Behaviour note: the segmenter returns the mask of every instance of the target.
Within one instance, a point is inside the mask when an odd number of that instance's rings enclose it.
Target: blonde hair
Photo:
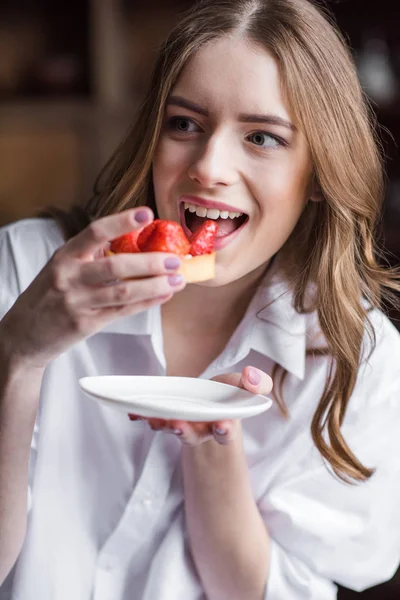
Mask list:
[[[331,365],[324,390],[311,424],[312,437],[316,446],[338,476],[348,481],[367,479],[373,471],[360,463],[346,443],[340,430],[361,362],[364,336],[368,332],[374,346],[374,332],[362,300],[366,298],[371,308],[380,306],[389,290],[400,290],[396,272],[378,266],[374,237],[383,195],[383,174],[381,157],[375,134],[375,125],[360,87],[355,67],[346,43],[326,11],[308,0],[207,0],[196,5],[185,14],[162,46],[147,96],[129,135],[106,166],[95,196],[87,206],[90,216],[96,218],[136,205],[149,205],[156,210],[151,178],[151,166],[161,127],[166,99],[186,62],[204,44],[225,35],[240,35],[270,52],[278,62],[285,92],[299,127],[307,138],[314,169],[314,178],[323,199],[320,203],[309,202],[292,234],[280,253],[285,274],[293,287],[295,306],[298,312],[317,311],[320,326],[326,342],[325,353],[330,355]],[[315,282],[317,293],[312,305],[306,306],[306,292],[309,282]],[[284,413],[285,405],[278,393],[277,398]],[[320,354],[321,350],[309,350],[308,354]]]

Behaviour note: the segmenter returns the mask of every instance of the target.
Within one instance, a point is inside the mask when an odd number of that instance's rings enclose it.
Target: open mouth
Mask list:
[[[239,212],[232,212],[225,210],[221,210],[214,208],[208,208],[184,201],[180,204],[181,222],[187,235],[195,233],[203,224],[207,220],[215,220],[218,225],[217,239],[222,238],[227,238],[241,229],[248,220],[248,214]]]

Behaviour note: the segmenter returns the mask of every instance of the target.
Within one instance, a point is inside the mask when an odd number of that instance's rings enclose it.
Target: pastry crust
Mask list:
[[[186,282],[191,283],[206,281],[215,278],[215,260],[216,252],[211,253],[192,257],[184,257],[180,268],[178,272],[184,276]]]
[[[181,266],[177,273],[181,274],[184,276],[186,283],[193,283],[205,281],[215,278],[215,262],[216,252],[211,253],[192,257],[192,256],[183,257]],[[113,256],[115,253],[109,250],[105,250],[105,256]]]

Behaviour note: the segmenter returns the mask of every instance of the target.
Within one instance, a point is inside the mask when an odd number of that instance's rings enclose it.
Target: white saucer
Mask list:
[[[225,419],[241,419],[251,417],[266,411],[272,404],[272,400],[262,395],[256,395],[233,386],[209,380],[195,378],[150,376],[97,376],[80,378],[79,383],[83,391],[101,403],[127,413],[131,413],[145,417],[167,419],[180,419],[188,421],[213,421]]]

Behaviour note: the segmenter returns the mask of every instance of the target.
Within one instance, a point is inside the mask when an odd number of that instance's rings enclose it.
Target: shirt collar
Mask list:
[[[293,302],[294,298],[292,289],[283,276],[276,257],[261,282],[252,300],[244,317],[230,340],[228,359],[231,364],[242,362],[252,349],[270,358],[299,379],[303,379],[305,374],[306,340],[307,323],[305,314],[298,313],[294,307]]]
[[[298,378],[303,380],[305,373],[306,339],[306,315],[297,313],[293,305],[293,293],[289,285],[284,279],[279,270],[275,259],[257,290],[243,319],[229,342],[229,357],[232,363],[241,361],[252,349],[264,355],[269,357]],[[159,307],[154,307],[148,310],[134,315],[123,317],[112,322],[102,329],[100,333],[109,333],[141,335],[153,335],[160,325]]]
[[[306,340],[306,315],[298,313],[293,304],[294,296],[289,284],[284,279],[277,269],[274,269],[265,279],[259,288],[254,300],[253,306],[250,307],[253,323],[251,334],[250,346],[256,351],[268,356],[298,378],[302,380],[305,374]]]

